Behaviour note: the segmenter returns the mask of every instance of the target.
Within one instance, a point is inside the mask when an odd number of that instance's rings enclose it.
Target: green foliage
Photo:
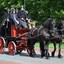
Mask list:
[[[35,45],[35,48],[39,48],[40,46],[39,42],[38,41]],[[52,44],[50,41],[49,48],[54,48],[53,42]],[[64,43],[62,43],[61,48],[64,49]],[[59,44],[56,44],[56,48],[58,49]]]
[[[55,18],[57,21],[62,20],[60,19],[64,18],[64,0],[25,0],[25,9],[28,10],[30,15],[31,15],[32,19],[38,21],[38,24],[41,24],[49,17]],[[24,4],[24,0],[0,0],[0,19],[2,15],[4,10],[8,10],[7,9],[12,7],[13,8],[17,8],[21,7],[22,4]]]
[[[1,7],[4,8],[6,11],[7,9],[12,7],[13,8],[19,8],[21,6],[22,2],[21,0],[1,0],[0,3],[0,9]]]
[[[55,18],[58,22],[59,21],[64,18],[64,1],[62,0],[30,0],[32,1],[27,0],[26,5],[27,3],[27,10],[29,10],[29,11],[32,16],[32,18],[38,21],[38,24],[41,24],[49,17]]]

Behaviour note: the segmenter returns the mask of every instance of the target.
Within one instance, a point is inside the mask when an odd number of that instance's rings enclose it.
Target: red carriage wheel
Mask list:
[[[1,55],[4,51],[4,49],[5,41],[3,37],[0,37],[0,53]]]
[[[16,52],[16,46],[15,42],[11,41],[12,42],[9,42],[8,46],[8,50],[10,55],[14,55]]]

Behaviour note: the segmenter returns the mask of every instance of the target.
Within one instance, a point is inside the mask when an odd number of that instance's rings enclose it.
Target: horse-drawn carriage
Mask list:
[[[35,27],[35,28],[33,28],[31,30],[29,28],[24,28],[22,27],[19,30],[18,27],[15,26],[13,22],[11,22],[10,20],[9,21],[5,20],[4,22],[2,22],[1,26],[0,26],[0,53],[4,53],[4,50],[5,48],[8,48],[8,51],[10,55],[14,55],[15,53],[20,53],[21,51],[23,51],[23,50],[27,50],[28,53],[30,56],[33,56],[35,54],[35,51],[34,51],[34,44],[36,43],[36,41],[40,41],[40,44],[42,47],[41,48],[42,50],[44,49],[44,46],[43,43],[45,39],[49,40],[49,35],[47,35],[46,33],[48,33],[44,30],[43,26],[40,27]],[[44,55],[43,51],[41,51],[42,56]],[[46,34],[46,35],[45,35]],[[43,49],[42,48],[43,48]]]
[[[41,26],[33,28],[30,30],[29,28],[25,29],[21,27],[19,30],[16,26],[15,26],[13,22],[7,21],[6,20],[3,24],[3,21],[0,27],[0,53],[3,53],[4,52],[4,48],[7,47],[8,49],[8,51],[10,55],[14,55],[16,52],[19,53],[24,50],[28,50],[27,51],[30,56],[33,56],[35,52],[34,49],[34,45],[37,40],[38,42],[39,40],[40,44],[41,57],[46,56],[47,59],[49,55],[48,50],[48,45],[50,40],[54,40],[52,41],[54,44],[54,51],[52,52],[52,56],[54,56],[56,49],[56,42],[60,43],[59,44],[59,50],[58,57],[61,58],[62,57],[61,54],[61,49],[62,39],[58,33],[57,29],[55,29],[55,21],[53,20],[47,20],[50,22],[45,22],[44,26]],[[48,29],[51,28],[53,29]],[[54,37],[49,37],[52,36]]]

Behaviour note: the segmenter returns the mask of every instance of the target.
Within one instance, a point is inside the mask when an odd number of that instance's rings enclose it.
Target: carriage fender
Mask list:
[[[5,48],[6,44],[4,37],[0,37],[3,41],[4,45]]]

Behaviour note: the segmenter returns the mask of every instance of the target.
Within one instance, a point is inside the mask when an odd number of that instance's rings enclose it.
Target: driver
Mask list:
[[[20,20],[20,26],[19,24],[20,27],[23,26],[23,28],[28,28],[28,26],[26,20],[26,13],[23,6],[22,5],[21,10],[19,10],[17,14]]]

